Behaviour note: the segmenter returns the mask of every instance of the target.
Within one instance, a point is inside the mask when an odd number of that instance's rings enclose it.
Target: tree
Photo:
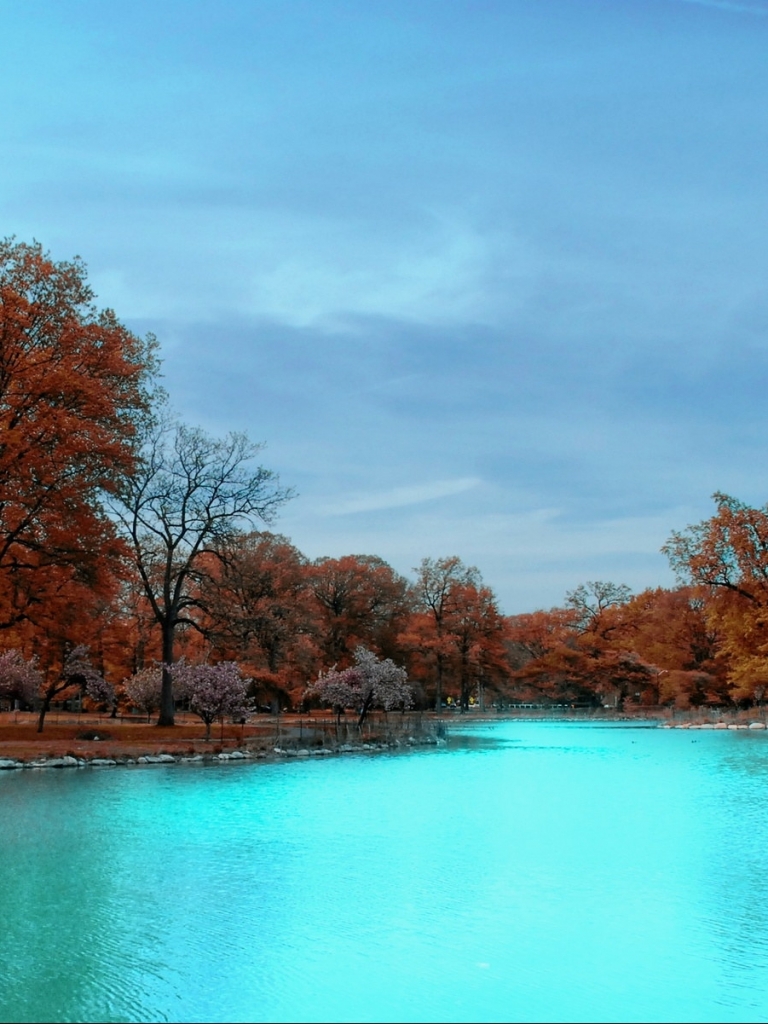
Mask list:
[[[381,656],[398,655],[397,637],[405,625],[409,610],[409,589],[407,580],[394,571],[389,564],[378,556],[362,555],[349,555],[338,558],[319,558],[308,570],[310,585],[316,601],[319,638],[327,663],[349,664],[355,647],[364,645],[376,650]]]
[[[217,546],[215,555],[207,557],[201,602],[205,610],[201,623],[206,637],[223,660],[234,659],[246,667],[255,684],[260,699],[277,705],[300,700],[305,680],[316,673],[321,662],[318,640],[318,617],[307,569],[307,559],[285,537],[264,531],[245,533],[237,531]]]
[[[33,703],[39,692],[43,679],[34,660],[26,660],[18,650],[13,649],[3,652],[0,656],[0,699],[8,701],[11,706],[17,701],[27,704]]]
[[[156,665],[139,671],[125,681],[124,686],[125,693],[132,705],[147,714],[147,721],[151,720],[151,715],[160,707],[162,690],[162,666]]]
[[[38,721],[38,732],[42,732],[45,718],[54,697],[60,696],[69,691],[93,695],[93,699],[100,702],[104,694],[104,680],[91,664],[88,648],[79,644],[67,653],[58,672],[51,672],[43,682],[40,692],[41,704]]]
[[[631,598],[631,589],[625,585],[601,581],[590,581],[577,587],[566,595],[566,606],[574,612],[573,625],[582,634],[591,633],[605,639],[617,628],[620,621],[608,611],[625,605]]]
[[[206,726],[206,741],[210,738],[211,725],[215,720],[227,717],[244,718],[253,712],[253,703],[247,696],[247,681],[243,679],[238,665],[233,662],[223,662],[213,665],[193,665],[179,664],[174,671],[174,677],[178,683],[180,691],[188,701],[190,709],[203,720]]]
[[[625,609],[631,593],[628,586],[593,580],[566,594],[566,608],[519,617],[510,623],[509,634],[519,667],[515,674],[518,683],[533,690],[548,701],[598,705],[607,700],[620,704],[628,695],[645,694],[654,669],[635,653],[628,641],[632,630]]]
[[[270,522],[281,505],[292,496],[292,492],[278,486],[276,474],[252,462],[264,445],[250,442],[244,433],[231,433],[224,439],[213,438],[198,429],[162,420],[149,430],[134,473],[118,489],[114,510],[129,541],[140,580],[161,633],[163,673],[159,726],[174,725],[174,701],[171,668],[174,658],[174,638],[180,624],[200,628],[193,612],[200,605],[201,579],[206,553],[215,555],[217,544],[225,543],[239,523]]]
[[[359,699],[361,680],[359,672],[353,666],[339,671],[335,667],[324,673],[320,673],[315,683],[305,689],[305,697],[311,699],[316,698],[323,704],[331,708],[337,717],[337,730],[341,715],[348,707],[357,706]]]
[[[103,501],[133,469],[137,425],[150,406],[156,365],[154,339],[139,340],[117,321],[112,310],[97,311],[82,261],[54,263],[38,244],[28,245],[7,239],[0,243],[0,628],[34,617],[56,598],[64,584],[80,583],[87,587],[106,562],[120,558],[113,523],[105,513]]]
[[[718,510],[714,516],[681,532],[674,532],[663,549],[680,580],[697,588],[706,598],[707,620],[721,633],[720,654],[727,661],[729,678],[736,699],[761,700],[768,677],[765,666],[768,661],[768,507],[753,508],[730,496],[717,492],[713,497]]]
[[[344,708],[352,706],[358,710],[358,728],[361,728],[370,710],[375,707],[391,710],[398,708],[405,710],[413,705],[413,692],[407,678],[407,670],[398,666],[390,659],[379,659],[374,653],[362,646],[358,646],[354,653],[354,664],[340,673],[335,668],[320,676],[306,691],[306,696],[317,698],[323,703],[333,708],[338,717]]]
[[[454,600],[460,587],[481,585],[480,575],[476,567],[467,567],[456,555],[440,559],[424,558],[417,570],[417,579],[414,587],[417,615],[413,617],[407,634],[403,639],[406,644],[432,660],[435,667],[435,708],[438,715],[442,709],[443,683],[452,648],[452,626],[451,619],[456,609]]]
[[[481,585],[477,582],[455,583],[450,592],[450,614],[448,620],[449,630],[446,637],[449,643],[448,651],[455,666],[459,684],[459,705],[462,712],[468,711],[472,688],[477,688],[480,705],[484,710],[484,694],[485,686],[508,676],[504,647],[505,623],[498,609],[495,596],[489,587]]]

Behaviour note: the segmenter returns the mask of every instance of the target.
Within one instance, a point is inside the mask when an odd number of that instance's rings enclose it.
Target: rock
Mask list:
[[[310,753],[308,749],[299,749],[297,753],[297,756],[302,757],[309,757]]]
[[[701,730],[702,729],[709,730],[714,729],[714,725],[710,723],[700,725]]]
[[[759,722],[753,722],[749,724],[749,730],[762,730],[766,728],[765,723]]]
[[[94,758],[88,762],[90,766],[100,767],[103,766],[113,766],[117,763],[114,759],[104,758]]]
[[[188,755],[181,758],[181,762],[198,762],[203,761],[203,756],[200,754],[193,755]]]
[[[741,727],[737,724],[730,724],[726,727],[730,730],[737,730]]]
[[[726,724],[728,723],[721,722],[717,722],[719,723],[715,723],[714,728],[717,730],[725,730],[729,728],[730,727]]]
[[[6,770],[15,769],[21,766],[20,762],[18,762],[12,759],[0,758],[0,770]]]
[[[227,761],[231,759],[231,754],[227,752],[222,752],[217,755],[217,759],[223,761]]]
[[[238,750],[230,752],[229,758],[233,760],[244,759],[246,756],[246,754]]]
[[[142,764],[144,764],[149,763],[149,759],[145,756],[139,756],[137,759],[137,763]]]

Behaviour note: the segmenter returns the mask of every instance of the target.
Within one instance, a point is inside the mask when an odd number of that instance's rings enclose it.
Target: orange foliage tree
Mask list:
[[[256,697],[279,706],[287,699],[294,703],[302,698],[307,680],[317,674],[321,661],[317,638],[317,614],[305,556],[283,536],[264,531],[247,533],[235,532],[221,539],[214,554],[210,552],[199,595],[202,628],[218,657],[240,660],[254,683]]]
[[[103,500],[134,467],[136,424],[149,410],[155,364],[153,339],[140,340],[119,323],[112,312],[96,310],[81,261],[54,263],[39,245],[0,241],[0,627],[10,627],[32,618],[59,596],[63,585],[91,585],[107,560],[119,557],[113,524],[104,511]]]
[[[319,642],[326,665],[345,667],[350,664],[356,647],[362,645],[381,656],[399,660],[400,652],[398,637],[405,625],[410,608],[409,583],[381,558],[367,555],[349,555],[338,558],[319,558],[308,569],[308,576],[316,607]]]
[[[708,622],[721,634],[720,654],[725,664],[733,699],[762,701],[768,685],[768,507],[753,508],[730,496],[718,492],[713,496],[718,510],[714,516],[681,532],[674,532],[663,549],[680,580],[698,588],[707,597],[706,608]]]
[[[493,591],[483,584],[478,568],[465,565],[456,555],[439,559],[424,558],[418,568],[413,591],[415,607],[407,628],[401,636],[402,646],[411,651],[414,670],[434,694],[435,709],[440,712],[447,687],[456,691],[461,709],[466,711],[472,689],[477,688],[481,701],[485,685],[496,685],[508,676],[505,645],[505,622],[499,611]]]

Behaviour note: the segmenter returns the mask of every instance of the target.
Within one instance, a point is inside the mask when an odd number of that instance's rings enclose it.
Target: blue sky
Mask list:
[[[660,548],[671,531],[712,514],[711,493],[718,488],[756,504],[767,502],[765,373],[768,368],[768,58],[768,2],[713,0],[308,0],[135,0],[130,4],[65,0],[0,1],[0,234],[40,240],[56,259],[82,255],[99,298],[136,332],[155,331],[161,343],[166,385],[183,418],[218,434],[236,428],[268,443],[262,460],[300,493],[275,525],[309,556],[378,553],[406,575],[423,557],[457,554],[480,569],[508,614],[561,603],[565,592],[586,580],[609,579],[639,588],[673,582]]]

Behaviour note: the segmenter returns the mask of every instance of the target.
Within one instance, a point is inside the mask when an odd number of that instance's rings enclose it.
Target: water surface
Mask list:
[[[283,763],[9,772],[0,775],[2,878],[0,889],[0,1019],[7,1021],[187,1020],[370,1021],[389,1020],[748,1021],[768,1020],[768,735],[743,732],[690,732],[561,723],[503,723],[466,729],[447,749]]]

